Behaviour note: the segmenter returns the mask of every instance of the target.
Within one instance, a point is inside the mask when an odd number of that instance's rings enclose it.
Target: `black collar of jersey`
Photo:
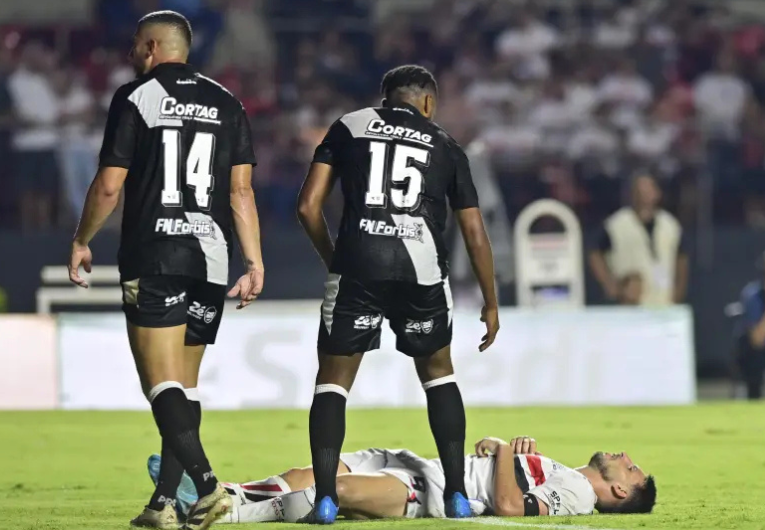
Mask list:
[[[412,111],[416,115],[424,117],[420,110],[415,107],[415,106],[408,103],[403,102],[392,104],[386,101],[385,108],[392,109],[400,108]]]
[[[165,72],[176,72],[180,74],[194,75],[196,73],[196,69],[191,65],[187,63],[173,62],[166,63],[162,63],[154,67],[147,75],[152,76]]]

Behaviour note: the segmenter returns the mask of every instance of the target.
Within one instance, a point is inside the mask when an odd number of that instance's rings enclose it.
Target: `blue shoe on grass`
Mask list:
[[[447,518],[468,518],[473,516],[472,510],[469,502],[461,493],[457,492],[452,495],[452,496],[445,504],[445,513]]]
[[[298,520],[299,523],[308,524],[330,525],[334,523],[337,517],[339,509],[337,505],[336,506],[330,496],[326,496],[316,503],[309,514]]]
[[[179,486],[176,493],[176,503],[175,508],[179,517],[183,519],[188,515],[190,508],[198,499],[198,497],[194,483],[188,475],[184,471]],[[151,479],[155,486],[158,484],[161,459],[160,455],[154,454],[149,457],[147,464],[149,474]]]

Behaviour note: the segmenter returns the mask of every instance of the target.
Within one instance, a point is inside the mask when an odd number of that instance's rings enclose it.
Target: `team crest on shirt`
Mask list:
[[[361,219],[359,227],[362,231],[372,235],[376,235],[392,237],[397,237],[400,239],[413,240],[423,243],[424,228],[422,223],[404,224],[390,224],[383,220],[379,220]]]

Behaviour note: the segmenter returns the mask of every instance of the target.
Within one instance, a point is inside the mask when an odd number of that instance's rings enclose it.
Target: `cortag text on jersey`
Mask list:
[[[180,103],[174,98],[169,96],[162,99],[160,106],[160,113],[162,118],[169,119],[174,119],[193,120],[208,123],[221,124],[218,119],[219,110],[215,107],[210,107],[193,103]]]
[[[388,125],[383,119],[373,119],[368,123],[366,132],[368,136],[385,137],[389,137],[408,140],[428,145],[432,145],[432,136],[415,129],[401,126]]]
[[[159,218],[156,223],[155,232],[170,235],[194,235],[198,237],[210,237],[217,240],[215,227],[213,222],[201,220],[190,222],[183,219],[169,218]]]
[[[423,243],[423,223],[415,223],[411,225],[399,224],[389,224],[383,220],[379,220],[361,219],[360,224],[360,229],[372,235],[378,235],[418,241]]]

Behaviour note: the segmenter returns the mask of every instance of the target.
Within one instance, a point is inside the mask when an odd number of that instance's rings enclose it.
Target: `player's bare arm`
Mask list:
[[[525,500],[523,492],[517,482],[514,469],[515,453],[513,446],[503,442],[496,445],[495,460],[495,493],[493,510],[496,515],[503,516],[523,516],[527,514],[542,515],[548,515],[548,507],[533,496],[528,496]],[[527,503],[536,503],[531,512],[525,505]]]
[[[542,455],[537,450],[537,444],[535,439],[527,436],[519,436],[510,440],[509,444],[513,450],[513,454],[523,454]],[[490,455],[495,455],[499,446],[508,443],[499,438],[493,437],[486,437],[475,443],[475,452],[478,457],[484,458]]]
[[[297,212],[298,218],[317,252],[327,268],[330,269],[334,247],[323,211],[323,206],[332,189],[332,166],[321,163],[312,163],[299,195]]]
[[[457,221],[463,236],[472,267],[477,278],[484,300],[481,319],[486,325],[487,333],[483,338],[478,350],[485,351],[493,343],[499,330],[498,305],[495,289],[493,256],[490,242],[485,229],[481,213],[479,208],[467,208],[454,211]]]
[[[82,214],[72,245],[68,268],[70,280],[77,285],[85,288],[89,287],[87,282],[79,276],[79,269],[81,265],[87,273],[91,271],[92,254],[89,248],[89,243],[115,209],[119,201],[119,196],[127,176],[128,169],[120,167],[102,167],[98,172],[91,185],[87,195]]]
[[[262,255],[259,219],[254,194],[251,183],[252,179],[252,164],[241,164],[233,167],[231,171],[231,181],[230,200],[235,230],[245,264],[245,273],[229,292],[227,296],[234,297],[239,296],[241,301],[238,305],[238,309],[244,308],[257,298],[263,289],[264,279],[264,267]]]

